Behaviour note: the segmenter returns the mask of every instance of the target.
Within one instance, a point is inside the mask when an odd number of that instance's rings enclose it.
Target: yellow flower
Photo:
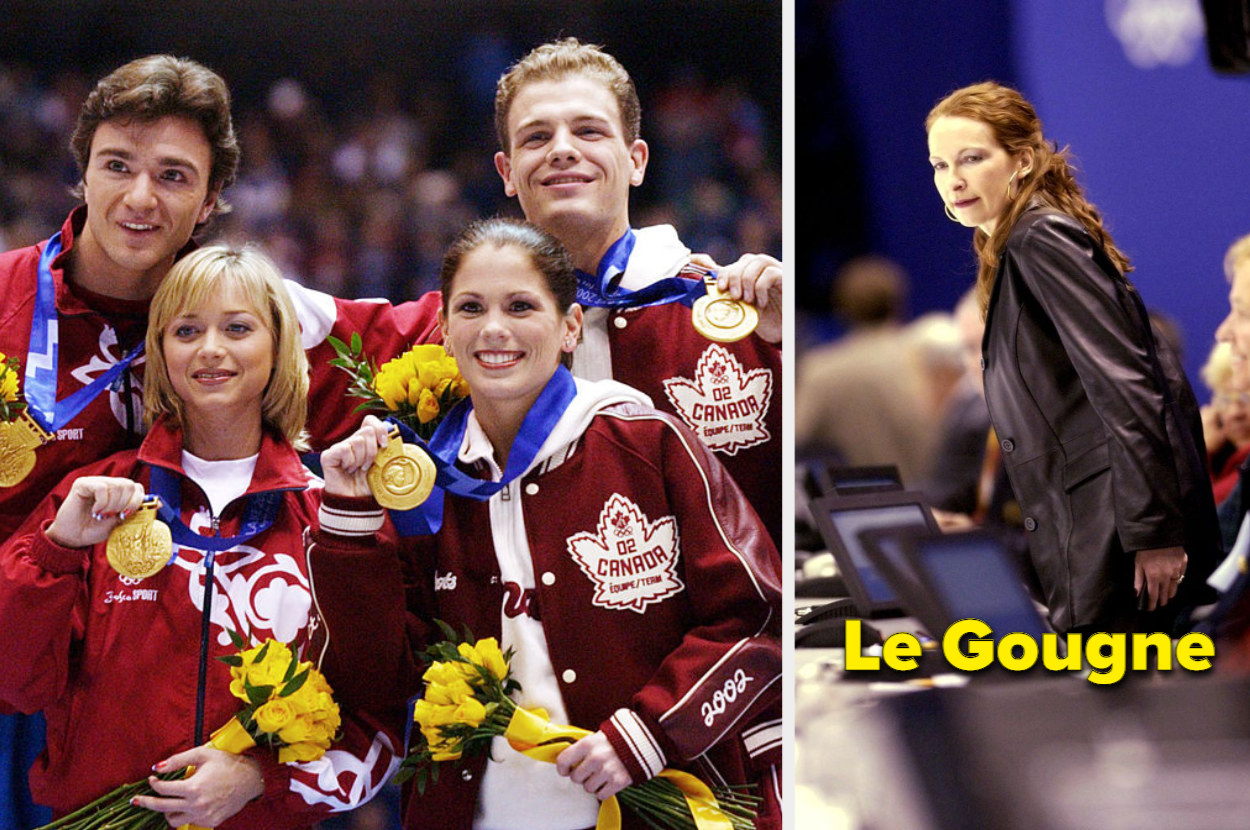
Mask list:
[[[453,713],[454,722],[465,724],[476,727],[486,718],[486,707],[474,697],[468,697],[461,701]]]
[[[402,403],[409,400],[409,385],[415,376],[415,369],[410,360],[406,359],[408,355],[403,355],[388,362],[379,368],[374,380],[374,389],[390,411],[397,411]]]
[[[10,366],[6,355],[0,352],[0,397],[6,402],[16,402],[18,394],[18,379],[16,366]]]
[[[478,680],[479,676],[476,671],[470,666],[458,661],[436,661],[423,673],[423,678],[427,683],[448,686],[464,683],[472,684]]]
[[[247,679],[254,685],[280,685],[291,662],[295,659],[288,645],[279,641],[269,640],[266,649],[263,645],[244,654]],[[256,661],[263,647],[265,652],[262,660]]]
[[[285,743],[312,742],[320,742],[328,744],[332,738],[334,730],[330,729],[327,723],[308,714],[299,714],[278,732],[278,737]]]
[[[418,418],[421,423],[428,423],[440,414],[440,408],[438,398],[428,389],[421,389],[418,401],[416,405]]]
[[[296,710],[287,699],[278,698],[270,700],[256,709],[254,716],[257,727],[262,731],[268,733],[276,733],[292,722],[296,716]]]
[[[442,705],[433,703],[423,697],[414,704],[413,720],[424,730],[453,722],[454,707],[449,705]]]
[[[303,742],[297,742],[280,748],[278,752],[278,759],[280,763],[299,762],[305,762],[319,759],[329,747],[315,743]]]
[[[459,654],[473,664],[484,667],[493,675],[501,680],[508,674],[508,665],[495,637],[481,639],[475,644],[461,643],[458,647]]]

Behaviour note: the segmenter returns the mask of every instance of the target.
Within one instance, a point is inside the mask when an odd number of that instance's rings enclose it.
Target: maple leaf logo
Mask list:
[[[651,522],[638,506],[621,494],[613,493],[601,512],[595,532],[582,532],[568,538],[567,549],[581,570],[596,585],[592,604],[603,608],[627,610],[643,613],[648,605],[659,602],[681,591],[686,587],[676,572],[680,549],[676,519],[670,515]]]
[[[770,406],[773,384],[772,371],[762,368],[748,371],[723,345],[715,344],[704,351],[697,364],[694,379],[671,378],[664,381],[665,392],[677,413],[711,450],[734,456],[739,450],[766,442],[771,438],[764,421]]]

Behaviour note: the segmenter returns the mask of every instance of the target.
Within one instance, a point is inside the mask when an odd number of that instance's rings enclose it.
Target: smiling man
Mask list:
[[[650,151],[640,134],[640,104],[631,78],[618,61],[599,48],[570,38],[539,46],[508,70],[496,85],[495,120],[500,149],[494,160],[507,195],[516,197],[527,219],[558,238],[570,253],[578,274],[577,300],[585,309],[581,343],[574,353],[573,374],[591,380],[612,378],[644,391],[658,408],[679,417],[717,457],[757,512],[780,549],[782,517],[781,393],[782,263],[767,255],[747,255],[723,269],[705,257],[693,256],[670,225],[633,229],[629,219],[629,191],[643,183]],[[762,706],[742,735],[721,741],[700,760],[709,775],[728,781],[755,781],[762,798],[758,827],[780,827],[780,698],[773,706]],[[718,289],[755,306],[760,320],[755,332],[733,342],[715,342],[696,330],[690,304],[714,270]],[[637,784],[647,772],[620,746],[617,754]],[[488,780],[483,799],[507,793],[508,785]]]
[[[240,153],[232,123],[228,88],[217,74],[193,61],[158,54],[129,62],[102,79],[85,100],[70,144],[81,178],[75,193],[85,202],[71,213],[57,235],[36,245],[0,254],[0,279],[6,287],[0,302],[0,353],[17,362],[21,396],[30,417],[0,428],[0,542],[8,538],[36,505],[66,474],[120,450],[137,446],[142,438],[142,349],[151,298],[176,260],[197,246],[192,237],[213,215],[230,210],[221,194],[235,179]],[[296,306],[311,370],[308,430],[317,450],[352,432],[358,422],[346,374],[327,364],[334,354],[325,337],[331,333],[346,341],[354,331],[365,335],[370,356],[381,363],[415,343],[437,339],[439,298],[436,292],[404,305],[331,298],[288,281],[286,286]],[[8,762],[22,767],[4,781],[20,780],[32,758],[10,750],[16,745],[37,750],[40,740],[23,734],[28,722],[0,717],[0,773]],[[0,789],[0,826],[33,826],[46,822],[47,815],[30,814],[26,798]]]
[[[687,303],[675,296],[706,275],[710,260],[691,254],[671,225],[632,229],[629,220],[629,191],[643,183],[650,151],[642,137],[640,103],[631,78],[618,61],[599,48],[570,38],[539,46],[513,66],[496,84],[495,120],[500,149],[494,160],[507,195],[516,197],[527,219],[557,237],[569,250],[579,273],[578,301],[587,308],[583,339],[574,356],[574,374],[588,379],[614,378],[644,391],[660,409],[676,414],[713,450],[765,522],[778,548],[781,543],[781,410],[782,264],[771,256],[752,254],[716,271],[718,288],[757,307],[761,321],[755,332],[733,343],[714,342],[695,330]]]

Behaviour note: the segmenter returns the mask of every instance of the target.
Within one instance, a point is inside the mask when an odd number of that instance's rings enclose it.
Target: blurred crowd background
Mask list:
[[[53,233],[75,202],[67,190],[78,178],[67,147],[79,105],[95,80],[127,59],[159,50],[192,57],[219,71],[231,86],[243,155],[238,181],[227,193],[236,210],[210,226],[205,238],[228,236],[260,241],[291,278],[339,296],[410,298],[436,285],[438,267],[449,239],[475,217],[520,212],[506,196],[494,167],[493,95],[496,79],[530,48],[556,36],[572,36],[602,44],[626,66],[638,85],[651,160],[645,183],[635,194],[631,218],[635,226],[672,222],[688,245],[726,263],[745,251],[781,254],[781,75],[780,4],[767,2],[531,3],[260,2],[225,4],[189,0],[155,10],[146,3],[37,3],[15,0],[0,22],[0,249],[28,245]]]

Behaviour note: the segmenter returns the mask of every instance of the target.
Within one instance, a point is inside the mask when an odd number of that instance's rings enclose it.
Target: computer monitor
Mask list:
[[[931,603],[925,615],[934,617],[941,630],[930,634],[939,639],[949,625],[964,619],[973,618],[983,621],[993,629],[995,641],[1007,633],[1020,632],[1038,638],[1051,631],[1029,595],[1017,565],[1001,540],[990,532],[976,530],[933,536],[912,536],[906,541],[905,550],[915,574],[924,584]]]
[[[860,616],[865,618],[903,615],[906,611],[900,597],[866,552],[859,536],[864,530],[886,528],[917,528],[937,534],[938,528],[922,493],[902,490],[883,490],[855,495],[829,495],[816,500],[811,505],[813,517],[827,547],[833,555]]]
[[[935,638],[940,637],[943,629],[945,617],[935,608],[927,586],[915,571],[907,551],[916,535],[933,535],[929,527],[897,527],[871,528],[861,532],[859,536],[863,551],[874,567],[893,588],[908,616],[916,618],[926,632]]]
[[[849,466],[838,463],[836,459],[824,458],[811,458],[801,462],[804,489],[811,499],[827,495],[851,495],[862,493],[904,489],[898,467],[893,465]]]

